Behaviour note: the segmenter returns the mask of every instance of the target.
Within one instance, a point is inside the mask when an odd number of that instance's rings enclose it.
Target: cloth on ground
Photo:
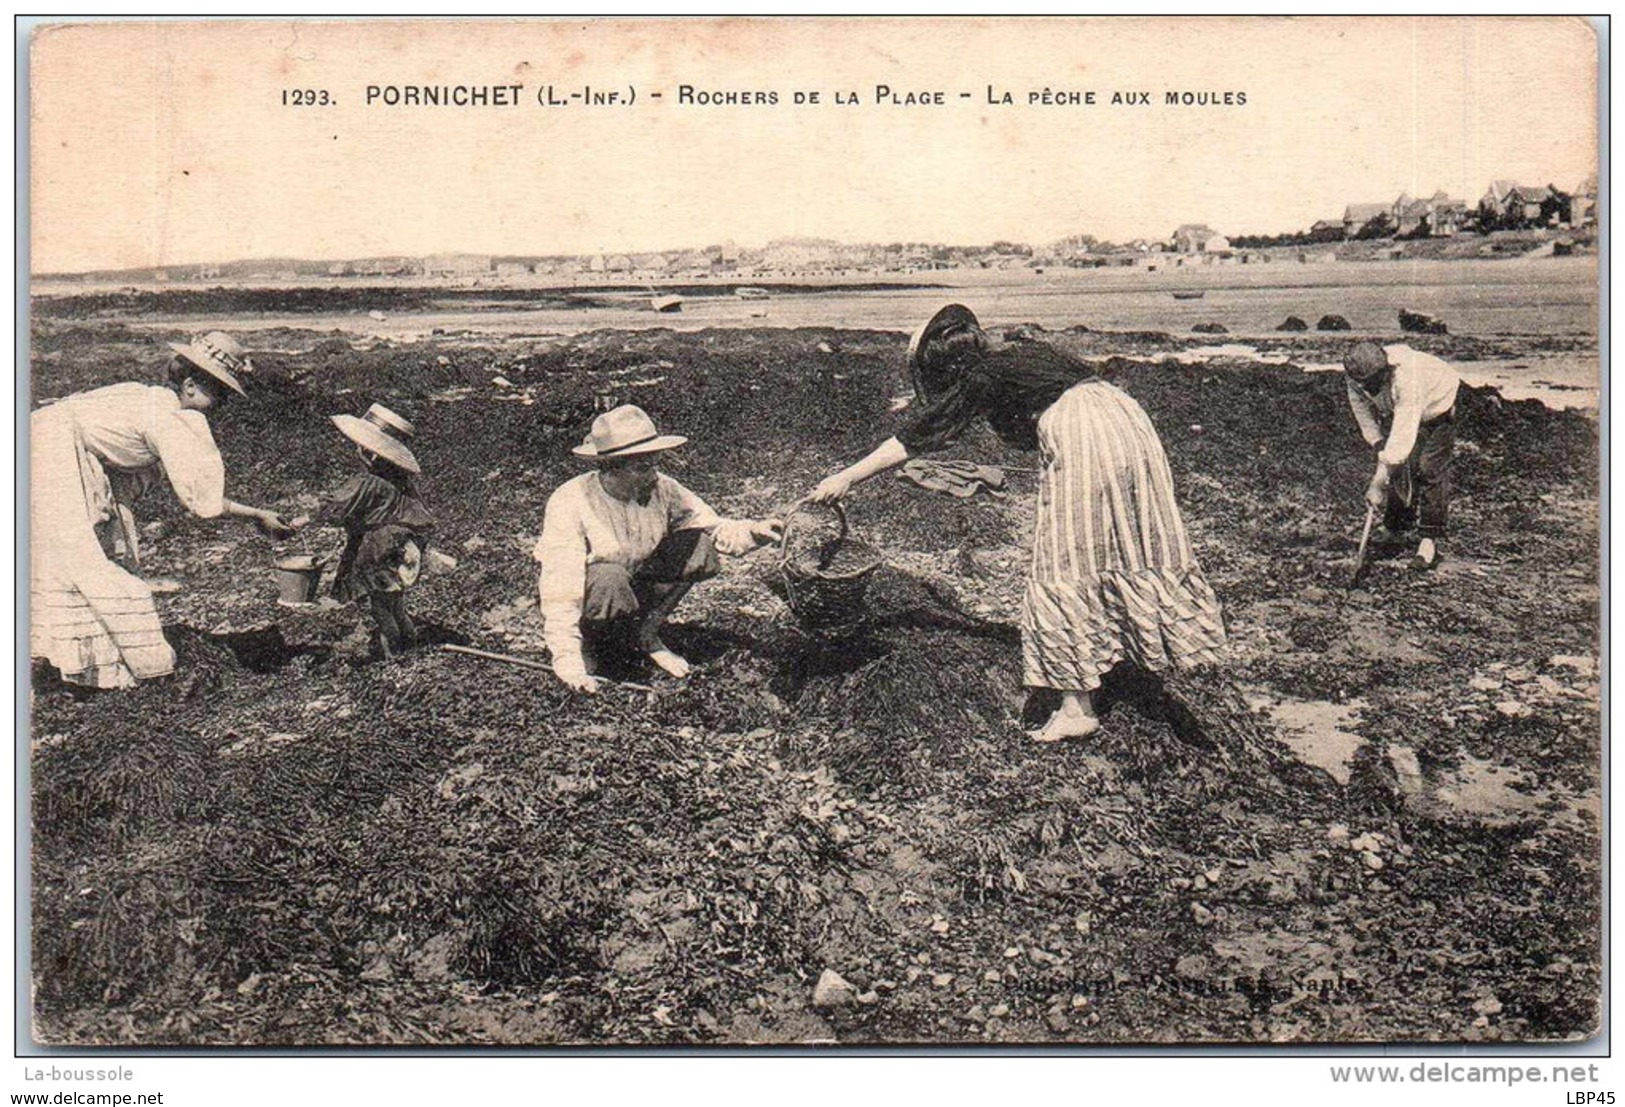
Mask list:
[[[944,492],[959,498],[968,498],[983,490],[995,495],[1002,494],[1005,484],[1005,473],[1000,469],[961,460],[939,460],[916,458],[905,463],[898,472],[898,477],[930,491]]]

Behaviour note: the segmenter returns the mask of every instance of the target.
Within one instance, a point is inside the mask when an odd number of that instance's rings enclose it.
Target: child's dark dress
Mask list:
[[[322,513],[323,522],[344,527],[348,535],[333,584],[333,596],[340,601],[362,600],[379,592],[402,592],[416,582],[427,541],[434,529],[434,520],[417,495],[410,478],[390,479],[368,471],[347,481],[331,498]]]

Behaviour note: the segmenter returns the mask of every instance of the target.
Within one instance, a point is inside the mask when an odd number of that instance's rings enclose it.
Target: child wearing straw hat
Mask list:
[[[415,479],[422,471],[407,443],[415,433],[411,423],[384,406],[374,403],[363,416],[337,415],[331,417],[337,429],[354,443],[367,470],[351,478],[329,500],[319,517],[324,524],[343,527],[348,536],[333,583],[333,596],[340,601],[367,605],[374,622],[380,650],[386,659],[416,643],[416,629],[406,609],[405,594],[417,581],[435,521],[417,494]]]

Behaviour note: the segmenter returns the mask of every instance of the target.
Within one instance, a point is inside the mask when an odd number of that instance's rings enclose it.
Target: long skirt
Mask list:
[[[175,652],[165,639],[151,591],[146,584],[108,559],[94,528],[111,514],[111,500],[107,477],[99,461],[82,445],[68,404],[57,404],[31,414],[31,656],[48,660],[70,682],[101,688],[129,687],[141,679],[169,674],[175,669]]]
[[[1170,470],[1157,433],[1142,408],[1124,392],[1104,381],[1085,381],[1071,388],[1039,418],[1038,433],[1043,460],[1033,554],[1022,620],[1024,679],[1029,686],[1078,691],[1097,689],[1104,673],[1125,658],[1149,671],[1216,663],[1226,640],[1218,602],[1194,557],[1175,498]]]

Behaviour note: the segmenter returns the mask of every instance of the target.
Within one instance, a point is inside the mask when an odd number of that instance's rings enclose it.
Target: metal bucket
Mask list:
[[[278,587],[278,603],[285,606],[305,606],[315,602],[318,587],[325,561],[310,554],[277,559],[274,572]]]

